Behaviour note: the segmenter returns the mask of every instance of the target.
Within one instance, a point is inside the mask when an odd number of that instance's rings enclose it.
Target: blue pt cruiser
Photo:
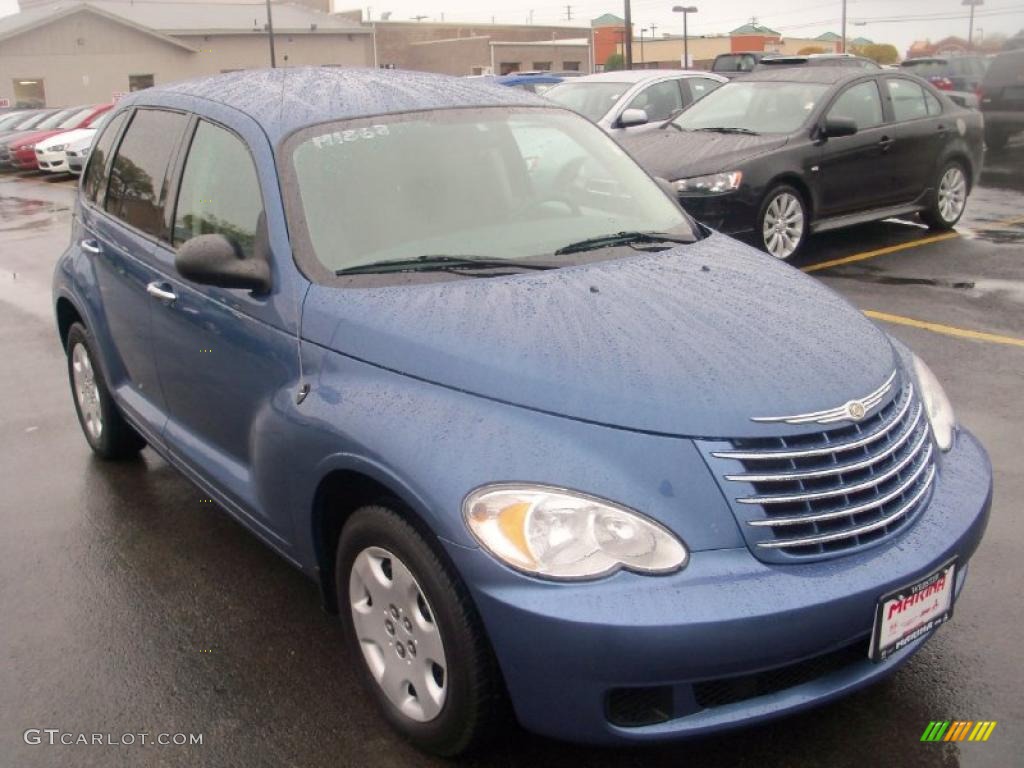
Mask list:
[[[648,742],[710,732],[814,706],[885,676],[910,657],[951,614],[989,515],[992,471],[982,446],[958,425],[941,387],[925,364],[814,279],[696,223],[616,144],[583,118],[530,96],[478,82],[409,73],[319,69],[229,74],[140,92],[120,102],[91,151],[76,205],[71,244],[55,269],[55,311],[77,412],[88,444],[104,459],[131,457],[148,444],[274,550],[319,583],[325,605],[340,616],[349,642],[338,663],[357,664],[388,721],[420,748],[449,756],[477,746],[512,710],[523,727],[553,736],[592,743]]]

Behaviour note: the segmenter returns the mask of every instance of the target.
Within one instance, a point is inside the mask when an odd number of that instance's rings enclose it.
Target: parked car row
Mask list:
[[[36,109],[9,113],[0,118],[0,169],[23,171],[38,170],[54,173],[80,173],[83,159],[87,156],[94,135],[105,119],[113,105],[109,104],[88,105],[59,109]]]
[[[785,262],[800,255],[811,234],[890,217],[916,215],[931,228],[945,230],[957,225],[981,169],[984,149],[1001,150],[1011,135],[1024,130],[1024,50],[1000,53],[984,67],[974,58],[908,60],[902,68],[883,69],[857,56],[833,55],[790,57],[731,54],[720,64],[731,77],[716,72],[649,70],[599,73],[554,86],[543,96],[584,116],[609,133],[653,175],[671,184],[682,205],[702,223],[729,234],[753,234],[762,248]]]

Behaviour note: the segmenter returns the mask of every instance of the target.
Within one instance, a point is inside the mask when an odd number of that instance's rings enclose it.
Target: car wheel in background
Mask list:
[[[961,217],[965,208],[968,194],[967,176],[963,165],[957,161],[950,161],[943,166],[931,193],[928,208],[920,214],[923,221],[934,229],[947,230],[953,228]]]
[[[763,200],[756,224],[756,230],[758,241],[763,249],[780,260],[789,261],[799,254],[809,234],[809,224],[806,212],[806,207],[802,194],[794,187],[784,184],[772,188]]]
[[[355,511],[344,526],[338,544],[335,579],[339,608],[354,662],[362,669],[362,676],[392,726],[421,750],[448,757],[466,753],[488,740],[499,720],[506,720],[503,688],[492,650],[468,594],[424,537],[399,514],[385,506],[368,506]]]
[[[124,418],[113,401],[101,370],[97,364],[92,337],[82,323],[73,323],[69,329],[66,348],[69,378],[77,415],[85,437],[93,451],[103,459],[114,460],[133,457],[146,445],[145,441]]]

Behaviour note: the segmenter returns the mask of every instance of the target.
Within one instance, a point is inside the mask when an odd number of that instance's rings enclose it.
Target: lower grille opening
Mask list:
[[[607,718],[612,724],[623,727],[639,727],[665,722],[673,718],[673,692],[670,686],[619,688],[609,691],[607,701]]]
[[[706,681],[694,684],[694,692],[697,703],[703,709],[721,706],[779,692],[812,681],[866,659],[869,648],[869,637],[827,654],[790,665],[749,675]]]

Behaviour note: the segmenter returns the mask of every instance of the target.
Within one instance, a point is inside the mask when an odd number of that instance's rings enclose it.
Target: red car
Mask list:
[[[35,151],[35,144],[63,132],[75,129],[88,127],[103,114],[112,108],[113,104],[103,104],[83,107],[72,111],[57,125],[44,130],[39,130],[23,136],[9,145],[11,163],[19,170],[37,170],[38,166]]]

